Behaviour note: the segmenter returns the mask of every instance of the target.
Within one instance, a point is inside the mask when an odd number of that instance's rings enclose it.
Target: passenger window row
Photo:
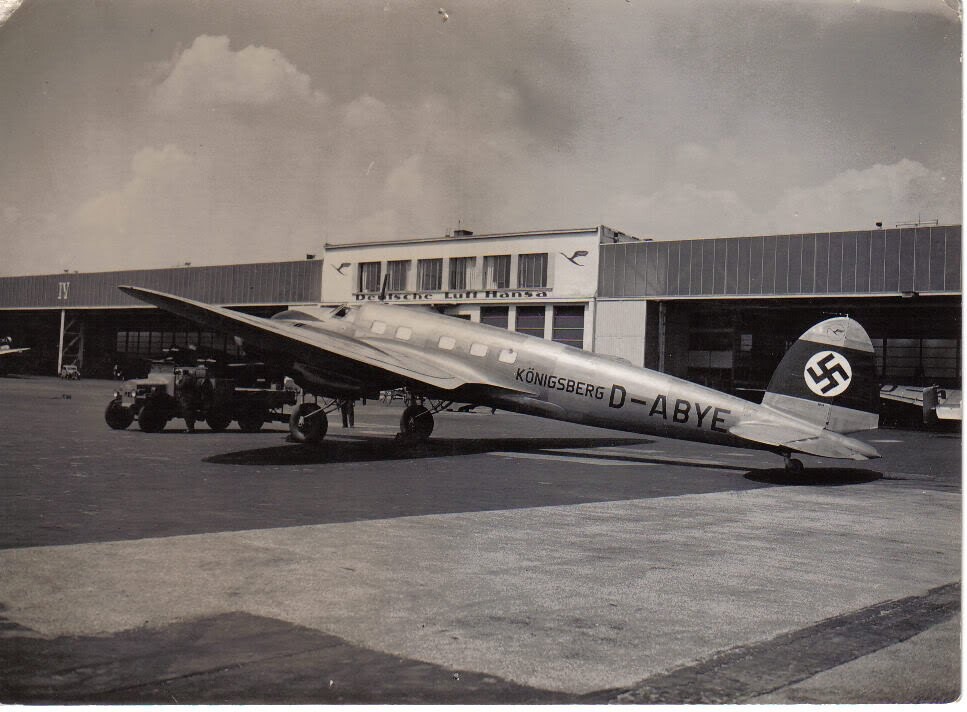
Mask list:
[[[517,352],[510,348],[502,348],[498,355],[498,360],[504,363],[511,364],[515,363],[517,358]],[[472,342],[469,350],[471,355],[479,357],[486,357],[490,350],[488,346],[477,342]],[[445,335],[439,338],[437,345],[439,349],[448,351],[455,349],[457,342],[453,337]],[[399,326],[395,332],[395,338],[407,341],[412,338],[412,328],[405,326]],[[371,323],[371,331],[376,334],[384,334],[387,330],[387,323],[378,320]]]

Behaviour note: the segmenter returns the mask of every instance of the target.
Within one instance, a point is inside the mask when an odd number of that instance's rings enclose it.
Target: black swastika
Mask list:
[[[806,371],[815,384],[824,395],[844,383],[850,380],[850,375],[838,361],[838,357],[834,353],[829,353]],[[836,362],[832,366],[830,362]]]

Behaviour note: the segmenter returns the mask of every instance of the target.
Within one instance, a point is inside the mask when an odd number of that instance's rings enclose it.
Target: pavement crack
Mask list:
[[[908,639],[956,615],[960,609],[960,582],[955,582],[932,589],[923,595],[888,601],[828,619],[802,629],[780,635],[768,641],[739,646],[719,653],[707,659],[647,678],[630,689],[603,691],[586,695],[583,701],[640,704],[700,704],[739,703],[802,681],[824,671]]]

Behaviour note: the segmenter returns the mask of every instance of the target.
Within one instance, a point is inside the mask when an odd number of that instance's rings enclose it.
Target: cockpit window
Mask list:
[[[349,312],[349,307],[344,305],[339,307],[338,307],[331,312],[331,318],[342,318],[346,316]]]

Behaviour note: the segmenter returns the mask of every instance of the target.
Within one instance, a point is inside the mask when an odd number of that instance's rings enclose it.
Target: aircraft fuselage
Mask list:
[[[327,318],[327,310],[320,310],[319,321],[304,321],[303,329],[337,331],[377,347],[390,341],[394,350],[412,351],[413,359],[432,372],[435,361],[457,357],[469,367],[517,390],[463,387],[452,390],[428,388],[425,384],[403,384],[420,394],[555,419],[625,431],[747,447],[751,444],[729,434],[727,429],[761,406],[727,394],[661,373],[529,335],[440,315],[434,312],[391,305],[369,303],[347,309],[343,318]],[[345,380],[354,377],[353,373],[337,374]],[[300,384],[312,391],[313,383]]]

